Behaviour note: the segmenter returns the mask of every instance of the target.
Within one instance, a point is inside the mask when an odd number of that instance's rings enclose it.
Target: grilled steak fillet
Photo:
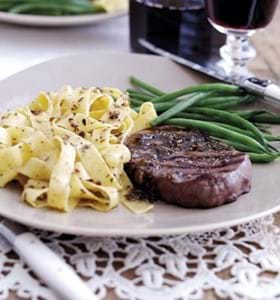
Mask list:
[[[247,155],[235,150],[229,146],[210,138],[208,134],[195,130],[186,130],[180,127],[168,126],[163,126],[141,131],[132,135],[127,139],[126,144],[130,150],[132,157],[130,162],[126,164],[126,171],[135,186],[140,188],[153,198],[158,198],[169,203],[177,204],[189,208],[209,208],[221,205],[236,200],[240,194],[249,192],[251,185],[251,163]]]

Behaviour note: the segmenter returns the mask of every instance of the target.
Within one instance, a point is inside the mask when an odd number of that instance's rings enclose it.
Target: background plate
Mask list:
[[[128,13],[125,11],[119,11],[112,13],[92,14],[88,15],[66,16],[47,16],[16,14],[9,13],[5,12],[0,12],[0,21],[5,21],[3,22],[20,25],[34,26],[53,27],[76,26],[92,24],[97,23],[119,17],[123,16]]]
[[[280,210],[279,178],[280,166],[279,162],[266,165],[254,165],[253,172],[253,186],[250,193],[241,197],[236,202],[213,209],[185,209],[171,205],[157,204],[152,212],[142,215],[134,215],[121,206],[108,213],[103,213],[84,208],[75,210],[69,214],[65,214],[45,209],[34,209],[23,203],[20,199],[20,190],[13,187],[0,189],[0,214],[19,222],[39,228],[62,232],[85,235],[156,235],[181,233],[205,230],[234,225],[260,217]],[[0,82],[1,99],[0,104],[0,110],[26,104],[41,90],[56,90],[66,83],[75,86],[112,86],[124,89],[128,87],[128,76],[132,74],[166,90],[178,89],[188,85],[204,82],[203,78],[197,74],[181,67],[166,59],[154,56],[130,54],[104,53],[96,53],[92,54],[67,57],[52,60],[21,72]]]

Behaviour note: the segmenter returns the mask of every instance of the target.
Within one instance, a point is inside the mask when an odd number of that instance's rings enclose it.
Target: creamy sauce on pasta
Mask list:
[[[115,88],[74,88],[65,85],[60,92],[41,92],[36,99],[27,106],[6,112],[2,115],[0,127],[0,187],[3,187],[12,180],[17,180],[23,187],[22,199],[34,207],[48,207],[67,212],[78,206],[85,206],[100,211],[108,211],[117,206],[120,202],[136,213],[143,213],[148,211],[152,208],[151,204],[141,200],[129,201],[123,196],[133,186],[124,171],[124,164],[130,160],[130,153],[124,142],[127,136],[139,130],[145,129],[156,116],[152,103],[144,103],[138,114],[130,108],[128,96]]]

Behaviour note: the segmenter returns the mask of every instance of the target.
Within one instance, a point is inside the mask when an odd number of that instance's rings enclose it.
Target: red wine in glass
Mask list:
[[[220,49],[220,53],[222,60],[220,63],[226,73],[232,76],[237,77],[241,75],[250,76],[250,73],[247,69],[247,63],[255,57],[256,53],[254,49],[250,44],[248,38],[258,29],[266,27],[272,19],[278,4],[279,0],[205,0],[206,8],[209,20],[216,29],[221,32],[227,34],[226,44]]]
[[[206,5],[208,13],[209,18],[215,23],[223,27],[235,29],[240,30],[252,30],[262,28],[268,25],[272,18],[279,0],[207,0]]]

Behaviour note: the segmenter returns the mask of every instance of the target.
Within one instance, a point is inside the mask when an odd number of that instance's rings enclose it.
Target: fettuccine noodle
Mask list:
[[[75,89],[66,85],[59,93],[49,93],[43,92],[28,106],[8,111],[2,115],[0,127],[0,187],[3,187],[12,180],[17,180],[23,187],[22,199],[34,207],[48,207],[67,212],[78,206],[89,207],[99,211],[108,211],[115,207],[121,202],[135,213],[144,213],[151,209],[152,205],[142,200],[129,201],[125,199],[124,194],[133,186],[124,172],[124,164],[130,160],[130,153],[124,142],[127,136],[134,132],[149,127],[149,122],[156,117],[156,113],[151,103],[143,104],[138,114],[129,107],[128,96],[115,88],[79,88]]]

